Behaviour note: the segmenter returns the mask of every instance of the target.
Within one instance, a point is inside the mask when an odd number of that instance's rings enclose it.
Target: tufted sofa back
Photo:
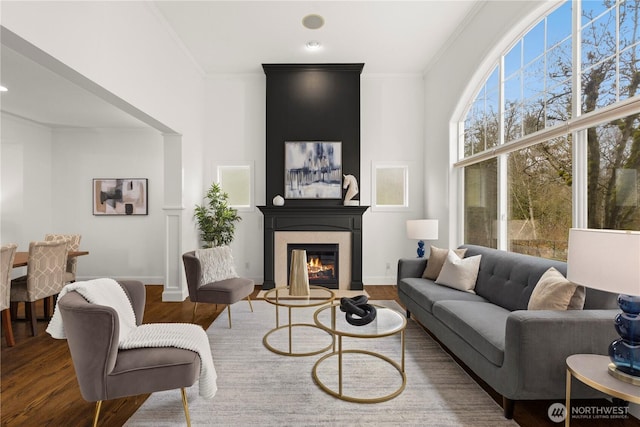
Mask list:
[[[564,262],[474,245],[463,245],[459,247],[468,249],[464,257],[482,255],[475,291],[479,295],[496,304],[511,311],[518,310],[526,310],[531,295],[535,286],[542,275],[552,266],[566,276],[567,264]],[[587,288],[584,309],[606,309],[617,308],[617,295]]]

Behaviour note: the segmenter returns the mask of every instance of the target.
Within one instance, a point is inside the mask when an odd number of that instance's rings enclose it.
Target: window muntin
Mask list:
[[[508,247],[510,251],[555,259],[566,260],[566,244],[571,221],[572,206],[571,172],[572,168],[570,137],[567,136],[512,152],[508,156],[508,212],[507,233]]]
[[[637,134],[640,128],[640,119],[637,113],[619,120],[602,124],[587,130],[588,192],[588,228],[620,229],[625,230],[640,230],[640,210],[638,206],[640,179],[640,138]]]
[[[464,143],[465,156],[469,156],[495,146],[498,142],[499,120],[499,77],[497,66],[490,75],[486,82],[481,89],[472,106],[467,114],[465,121],[465,145]]]
[[[554,106],[560,96],[563,101],[570,92],[571,64],[571,36],[570,32],[571,24],[571,4],[567,3],[554,11],[549,16],[544,18],[525,34],[504,56],[504,82],[505,142],[513,141],[557,123]]]
[[[464,123],[463,148],[458,166],[464,169],[465,201],[474,199],[467,175],[480,165],[493,160],[508,171],[505,175],[496,172],[496,200],[501,200],[494,218],[506,218],[505,228],[484,224],[494,234],[490,237],[478,238],[478,228],[469,231],[467,227],[477,227],[478,213],[464,204],[464,241],[471,244],[484,240],[486,245],[526,252],[534,249],[544,256],[562,259],[566,236],[561,236],[570,226],[640,229],[637,210],[640,161],[640,149],[630,135],[640,134],[638,119],[640,104],[636,98],[640,81],[640,1],[608,0],[581,2],[580,31],[581,45],[577,47],[579,65],[573,66],[572,12],[579,0],[565,2],[540,20],[501,57],[503,80],[500,84],[504,99],[496,115],[503,118],[492,132],[487,132],[486,120],[478,120],[478,100],[487,101],[487,80],[472,103]],[[534,178],[555,191],[553,195],[566,199],[566,203],[547,206],[549,197],[537,195],[531,206],[545,206],[535,220],[535,244],[522,245],[516,237],[523,237],[527,226],[518,221],[531,221],[515,208],[517,160],[525,165],[532,161],[548,172]],[[558,153],[544,161],[540,161],[540,150],[564,146],[563,157]],[[565,168],[552,169],[552,160],[564,159]],[[580,102],[576,117],[572,117],[574,95]],[[576,168],[589,178],[572,179]],[[585,135],[581,144],[569,143],[577,135]],[[579,87],[574,88],[573,74],[580,72]],[[579,183],[579,188],[571,191],[571,187],[560,183]],[[571,166],[572,157],[577,155],[570,150],[577,150],[578,163]],[[499,66],[491,74],[501,75]],[[585,129],[600,121],[605,124]],[[550,221],[543,220],[544,214],[550,217]],[[624,210],[626,214],[614,214]]]
[[[465,168],[464,175],[465,198],[464,196],[465,243],[473,244],[496,248],[498,243],[496,239],[497,233],[497,162],[495,158]]]

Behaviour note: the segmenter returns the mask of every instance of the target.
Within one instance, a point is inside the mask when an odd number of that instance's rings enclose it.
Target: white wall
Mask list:
[[[52,229],[52,168],[51,161],[52,133],[50,128],[2,113],[1,118],[2,123],[0,148],[1,166],[1,186],[0,191],[2,214],[0,218],[0,244],[17,243],[19,251],[28,251],[29,241],[40,240]]]
[[[51,181],[52,205],[52,224],[50,232],[82,235],[81,248],[90,251],[90,255],[79,258],[77,275],[82,279],[105,277],[140,280],[145,283],[160,284],[164,282],[163,271],[164,221],[163,210],[163,163],[162,136],[153,129],[117,130],[89,130],[53,130],[53,149],[51,153],[51,161],[53,173]],[[93,191],[92,182],[93,178],[148,178],[148,216],[94,216],[92,212]]]
[[[163,284],[163,227],[162,198],[163,166],[162,135],[151,129],[119,130],[53,129],[2,113],[2,139],[0,147],[2,182],[2,214],[0,218],[0,237],[2,244],[13,242],[19,244],[18,251],[27,251],[30,241],[42,240],[47,233],[82,234],[81,249],[90,251],[90,255],[80,258],[78,264],[78,277],[82,279],[105,277],[141,280],[145,283]],[[92,178],[124,178],[149,178],[149,216],[100,217],[92,215]],[[13,276],[25,273],[25,269],[15,269]]]
[[[372,205],[372,162],[404,163],[409,165],[409,209],[395,212],[377,211],[371,208],[363,215],[363,281],[366,285],[381,284],[395,284],[398,258],[416,257],[417,242],[406,238],[405,220],[424,218],[424,182],[426,174],[422,162],[424,155],[424,130],[422,121],[424,116],[424,81],[422,75],[369,75],[365,73],[361,80],[361,158],[360,199],[362,205]]]
[[[182,162],[184,179],[182,203],[185,208],[181,241],[184,251],[196,247],[197,235],[193,220],[193,205],[201,202],[204,190],[212,182],[213,164],[218,160],[255,160],[256,204],[264,204],[264,76],[217,76],[205,82],[198,70],[172,37],[151,5],[143,2],[2,2],[2,24],[16,33],[161,122],[183,134]],[[447,235],[451,210],[448,196],[450,167],[449,126],[456,105],[483,58],[505,31],[532,8],[532,2],[488,2],[424,76],[374,76],[364,73],[362,77],[362,154],[360,195],[363,205],[371,202],[371,161],[412,161],[410,185],[410,210],[396,213],[367,211],[364,216],[364,260],[363,277],[366,284],[394,282],[397,258],[415,256],[415,242],[406,239],[404,229],[405,219],[427,217],[440,219],[441,237],[437,244],[448,245],[451,237]],[[255,278],[262,274],[262,216],[258,211],[242,215],[244,219],[239,225],[234,250],[241,272]]]
[[[256,205],[265,205],[266,139],[266,104],[265,100],[266,86],[266,76],[262,74],[245,74],[241,75],[212,75],[207,78],[206,103],[206,142],[203,148],[204,167],[203,184],[206,189],[216,180],[216,167],[221,164],[252,163],[254,167],[254,201]],[[236,226],[235,238],[231,245],[238,274],[251,278],[257,283],[263,283],[263,215],[258,209],[239,212],[242,219]]]
[[[361,159],[360,200],[363,205],[371,204],[371,166],[373,161],[394,161],[405,162],[411,165],[410,209],[397,212],[376,212],[368,209],[363,218],[363,280],[365,284],[394,284],[398,257],[415,256],[416,242],[405,239],[405,219],[421,218],[423,213],[424,171],[420,163],[423,156],[424,83],[421,75],[363,75],[361,81]],[[204,185],[208,186],[215,178],[215,164],[248,161],[255,164],[255,199],[257,206],[272,202],[265,200],[265,75],[255,75],[229,75],[211,76],[207,79],[206,138],[203,154],[205,164]],[[232,245],[237,271],[261,283],[263,271],[263,214],[257,209],[250,212],[240,212],[243,219],[237,226],[236,238]]]
[[[177,198],[173,191],[165,201],[173,213],[180,204],[185,208],[179,220],[179,229],[168,233],[164,224],[157,232],[170,238],[179,240],[180,252],[192,249],[196,244],[197,236],[192,225],[193,206],[200,201],[202,194],[204,119],[204,79],[201,71],[183,49],[151,3],[145,2],[4,2],[0,3],[2,25],[19,36],[162,124],[181,134],[181,159],[175,159],[183,167],[168,168],[176,174],[168,179],[176,184]],[[178,255],[166,260],[182,271],[181,260]],[[186,295],[186,283],[182,274],[182,295],[174,295],[178,300]]]

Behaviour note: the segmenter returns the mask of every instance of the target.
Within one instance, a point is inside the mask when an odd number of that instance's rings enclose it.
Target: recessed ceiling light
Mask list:
[[[0,84],[0,92],[7,92],[8,90],[5,86],[1,86]]]
[[[306,43],[306,48],[313,51],[315,50],[319,50],[321,47],[321,43],[318,41],[313,40]]]
[[[315,14],[311,14],[306,16],[302,19],[303,26],[309,29],[317,29],[321,28],[324,24],[324,19],[322,16]]]

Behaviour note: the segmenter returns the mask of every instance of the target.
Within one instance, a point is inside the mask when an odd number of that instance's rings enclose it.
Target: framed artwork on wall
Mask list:
[[[254,207],[254,193],[253,162],[240,162],[236,163],[220,164],[215,167],[217,176],[216,180],[220,185],[223,191],[228,194],[228,205],[240,211],[252,211]]]
[[[148,179],[137,179],[93,179],[93,214],[97,216],[108,215],[148,215]]]
[[[306,141],[285,142],[285,198],[290,199],[342,199],[342,142]]]
[[[407,163],[395,162],[373,162],[372,169],[372,210],[381,211],[390,211],[405,210],[409,208],[409,166]]]

